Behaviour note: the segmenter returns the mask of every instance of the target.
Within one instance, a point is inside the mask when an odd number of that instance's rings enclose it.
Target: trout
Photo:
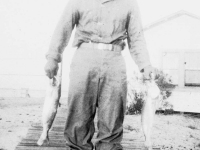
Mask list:
[[[51,128],[55,118],[57,111],[59,105],[60,105],[59,101],[61,96],[61,75],[62,65],[59,70],[59,74],[51,79],[49,79],[49,83],[46,92],[46,94],[43,106],[42,118],[42,122],[43,130],[41,135],[38,141],[37,140],[37,145],[41,146],[44,144],[49,144],[49,136],[48,136],[50,128]]]
[[[144,146],[145,146],[147,150],[152,150],[152,146],[151,137],[153,125],[155,113],[157,108],[159,104],[160,94],[160,90],[157,85],[153,79],[150,80],[146,81],[145,80],[146,92],[146,97],[143,104],[142,112],[141,117],[142,125],[142,129],[145,137],[145,141]]]

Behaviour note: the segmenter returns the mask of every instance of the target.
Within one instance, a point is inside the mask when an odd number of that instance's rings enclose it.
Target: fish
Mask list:
[[[146,91],[146,96],[144,100],[141,115],[141,119],[142,129],[144,134],[145,140],[144,145],[147,150],[152,150],[152,142],[151,140],[152,130],[154,122],[155,113],[157,108],[159,107],[160,103],[160,90],[155,81],[155,80],[152,79],[150,80],[145,81]]]
[[[42,125],[43,129],[40,137],[37,142],[37,145],[40,146],[44,145],[45,144],[49,145],[49,132],[51,128],[57,113],[57,110],[60,105],[60,102],[59,102],[61,95],[61,81],[62,77],[61,74],[61,70],[56,77],[55,75],[52,79],[49,79],[49,82],[46,91],[45,99],[44,101],[42,115]]]

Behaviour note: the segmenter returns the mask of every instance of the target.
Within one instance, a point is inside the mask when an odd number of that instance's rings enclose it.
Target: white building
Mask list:
[[[148,49],[150,54],[151,61],[154,66],[160,69],[169,74],[172,78],[174,84],[179,86],[173,91],[172,96],[167,99],[172,104],[175,111],[190,112],[200,112],[199,108],[200,106],[200,88],[195,87],[192,85],[199,86],[200,84],[200,17],[197,16],[185,11],[180,11],[176,13],[162,19],[144,28],[145,35]]]
[[[154,66],[163,70],[172,76],[173,82],[183,88],[186,85],[200,85],[200,17],[189,13],[185,11],[180,11],[176,13],[162,19],[144,28],[145,35],[149,52],[150,52],[151,61]]]

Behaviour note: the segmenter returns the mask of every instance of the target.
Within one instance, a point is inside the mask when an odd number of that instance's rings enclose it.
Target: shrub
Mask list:
[[[144,99],[145,99],[146,89],[145,87],[144,89],[144,80],[140,73],[138,73],[134,72],[132,77],[129,79],[128,80],[128,94],[127,109],[126,114],[136,114],[141,113],[142,108]],[[161,104],[159,108],[157,109],[164,110],[165,110],[165,114],[171,114],[173,111],[173,107],[170,103],[165,100],[172,95],[172,91],[175,87],[176,86],[172,84],[171,76],[170,78],[169,75],[166,74],[161,71],[157,70],[157,74],[159,74],[155,77],[156,79],[155,81],[159,88],[161,92],[160,95],[160,102]]]

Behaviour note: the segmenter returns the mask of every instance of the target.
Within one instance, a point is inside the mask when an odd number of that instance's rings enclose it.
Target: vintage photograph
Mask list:
[[[0,122],[0,150],[137,150],[200,150],[200,8],[200,0],[56,0],[0,0]]]

